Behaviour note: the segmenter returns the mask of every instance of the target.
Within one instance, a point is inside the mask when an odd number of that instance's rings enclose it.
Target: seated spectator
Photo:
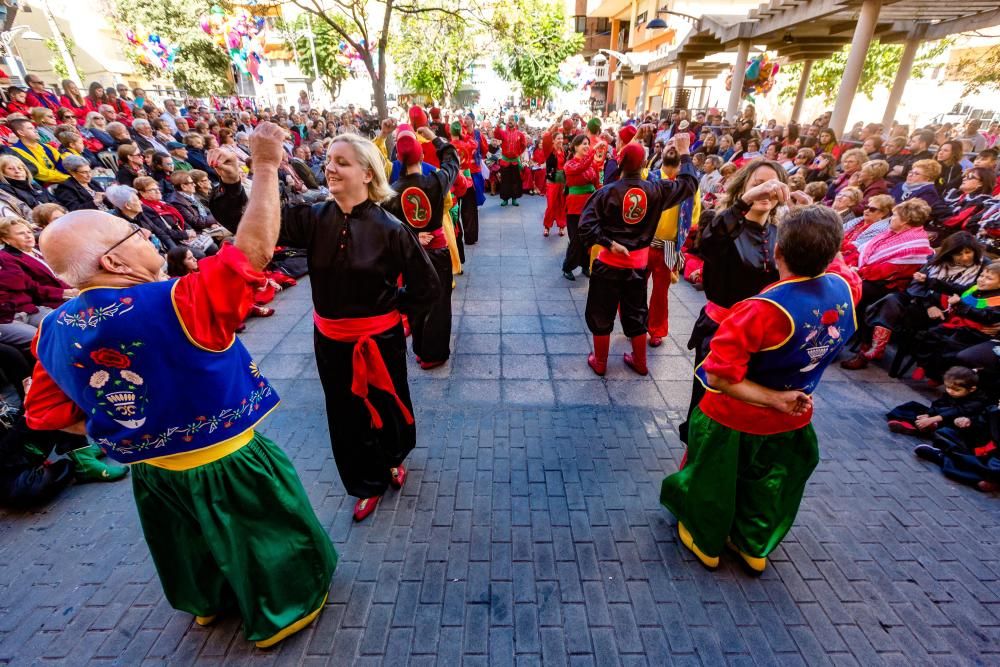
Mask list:
[[[958,141],[968,141],[971,146],[970,152],[980,152],[987,148],[987,142],[986,137],[979,131],[982,126],[982,121],[978,119],[972,119],[967,122],[962,135],[958,137]]]
[[[151,149],[159,153],[167,154],[168,152],[164,144],[160,143],[155,136],[151,125],[149,121],[144,119],[135,119],[132,124],[133,136],[137,144],[141,150]]]
[[[941,428],[951,428],[966,429],[972,427],[974,421],[978,419],[991,402],[988,397],[978,390],[979,378],[975,371],[966,367],[954,366],[946,371],[943,377],[945,395],[933,401],[929,406],[915,401],[911,401],[895,407],[886,416],[888,429],[893,432],[908,435],[919,435],[929,433]]]
[[[894,187],[891,193],[895,200],[901,203],[913,198],[921,199],[931,207],[931,219],[942,219],[949,216],[951,212],[940,196],[935,186],[935,182],[940,174],[941,166],[937,161],[930,159],[925,159],[914,162],[906,176],[906,181]]]
[[[167,254],[167,275],[173,278],[180,277],[199,270],[198,261],[189,248],[183,246],[179,246],[170,250]]]
[[[863,196],[862,192],[859,188],[852,186],[842,187],[840,192],[834,197],[831,207],[833,211],[839,215],[844,223],[851,220],[855,217],[854,209],[860,204]],[[807,185],[813,185],[812,183]]]
[[[30,213],[30,220],[36,229],[41,230],[68,212],[66,208],[57,203],[45,203],[35,207]]]
[[[135,180],[134,185],[147,215],[157,216],[162,225],[169,229],[172,240],[177,244],[189,247],[199,259],[217,252],[218,248],[208,235],[200,234],[195,230],[187,228],[184,218],[177,209],[163,201],[161,191],[157,182],[152,177],[140,177]]]
[[[984,492],[1000,492],[1000,450],[995,443],[1000,440],[1000,407],[991,406],[972,421],[970,427],[962,428],[943,427],[934,432],[932,443],[916,445],[914,455],[940,466],[943,475],[951,480],[977,488]]]
[[[85,209],[104,210],[104,190],[97,182],[92,182],[92,167],[86,159],[76,155],[68,155],[63,160],[64,166],[70,174],[70,178],[56,187],[54,193],[55,197],[67,210],[72,211]]]
[[[116,88],[110,86],[105,88],[105,96],[106,104],[114,110],[117,120],[129,126],[134,124],[134,115],[128,104],[119,99]]]
[[[859,149],[851,149],[844,152],[841,161],[842,173],[834,178],[823,204],[832,205],[835,197],[842,189],[850,185],[857,185],[857,177],[855,176],[861,169],[867,158],[863,150]]]
[[[55,201],[54,197],[44,188],[34,181],[23,162],[16,157],[9,155],[0,155],[0,191],[12,196],[19,200],[30,209],[40,204]]]
[[[172,157],[165,153],[155,153],[152,158],[151,163],[151,176],[156,180],[164,199],[173,194],[174,188],[171,177],[174,171],[174,162]]]
[[[63,90],[63,94],[60,100],[62,107],[71,111],[74,116],[76,123],[80,125],[84,124],[88,110],[85,99],[81,94],[79,89],[75,83],[69,79],[64,79],[61,84]]]
[[[889,138],[883,145],[886,160],[889,164],[890,170],[886,177],[891,187],[897,185],[905,180],[905,173],[909,162],[910,156],[906,148],[907,142],[905,137],[897,136]]]
[[[795,152],[793,163],[789,170],[789,175],[801,174],[804,180],[806,174],[816,157],[815,152],[810,148],[798,148]]]
[[[994,172],[982,167],[973,167],[965,172],[958,188],[945,192],[944,201],[950,208],[952,215],[928,226],[935,233],[939,242],[950,234],[960,230],[965,230],[975,234],[979,226],[979,214],[995,202],[992,197],[996,179]]]
[[[0,338],[6,343],[26,352],[37,331],[37,328],[43,318],[67,299],[74,297],[77,291],[55,286],[40,284],[24,271],[21,261],[9,250],[0,251]],[[9,222],[0,226],[0,233],[8,235],[3,239],[6,244],[11,236],[24,234],[17,230],[11,231],[13,224]],[[33,241],[34,237],[28,228],[28,233]],[[10,222],[17,219],[4,219]],[[23,221],[17,220],[21,225]]]
[[[107,150],[115,147],[115,140],[106,131],[107,120],[100,114],[95,112],[89,112],[86,118],[86,122],[84,126],[84,131],[88,131],[91,136],[100,142],[101,146],[101,150]]]
[[[862,165],[861,169],[857,171],[850,183],[860,188],[863,194],[861,202],[854,209],[855,215],[861,215],[864,207],[872,197],[889,193],[889,184],[884,178],[890,169],[887,161],[883,160],[870,160]]]
[[[829,184],[836,177],[836,160],[831,153],[821,153],[816,156],[806,171],[805,176],[806,182],[822,181]]]
[[[802,180],[802,190],[809,196],[812,201],[821,201],[826,195],[828,191],[828,186],[825,182],[819,181],[815,181],[811,183],[805,184],[801,177],[796,177],[800,180]]]
[[[67,284],[58,279],[46,263],[36,245],[35,234],[30,223],[19,218],[2,218],[0,222],[0,242],[5,246],[0,253],[5,253],[14,259],[24,273],[38,285],[49,290],[48,301],[42,304],[54,307],[61,305],[65,292],[70,289]]]
[[[873,135],[866,138],[862,146],[862,149],[869,160],[885,160],[886,156],[882,151],[884,142],[880,136],[876,135]]]
[[[86,160],[92,168],[104,168],[97,155],[87,149],[83,137],[79,133],[72,131],[63,131],[58,134],[60,150],[64,157],[64,167],[69,171],[65,164],[66,157],[71,156],[80,157]]]
[[[106,124],[105,130],[112,139],[114,149],[124,145],[134,144],[133,137],[129,134],[128,128],[124,124],[117,121],[113,121]]]
[[[25,82],[28,86],[28,90],[25,101],[32,108],[39,107],[43,107],[53,111],[57,110],[61,106],[57,96],[46,88],[44,83],[41,78],[33,74],[28,74],[25,78]]]
[[[919,368],[914,374],[915,380],[925,377],[939,384],[945,371],[952,366],[961,364],[958,355],[969,348],[985,344],[996,344],[989,331],[995,331],[1000,324],[1000,262],[992,262],[981,272],[975,285],[961,294],[955,294],[948,298],[944,321],[928,330],[918,333],[915,340],[914,357],[918,360]]]
[[[187,160],[187,148],[180,142],[173,141],[167,143],[166,146],[173,160],[174,168],[175,171],[190,171],[194,168]]]
[[[841,364],[844,369],[854,370],[866,367],[869,361],[882,358],[888,343],[894,335],[900,334],[908,338],[944,320],[944,310],[948,299],[953,295],[962,293],[975,283],[986,264],[983,249],[973,236],[965,232],[959,232],[949,237],[930,261],[913,275],[912,281],[905,291],[890,293],[860,314],[858,332],[862,345],[861,352],[852,359]]]
[[[38,133],[40,142],[47,144],[56,144],[56,139],[55,128],[58,123],[53,110],[42,107],[37,107],[32,109],[30,119],[34,124]]]
[[[8,114],[20,114],[27,118],[31,112],[31,106],[27,104],[26,99],[27,90],[16,86],[9,86],[7,90],[8,101],[5,107]]]
[[[119,167],[116,177],[117,182],[121,185],[132,187],[134,180],[140,176],[147,175],[143,156],[135,144],[127,143],[118,147],[117,152]]]
[[[157,117],[149,121],[153,131],[155,139],[166,148],[168,143],[175,141],[175,140],[169,126]]]
[[[107,105],[104,92],[104,87],[98,82],[94,81],[89,84],[88,89],[88,93],[84,100],[84,104],[90,113],[96,112],[101,114],[101,107]],[[109,110],[113,111],[109,105]]]
[[[935,157],[940,166],[940,172],[935,181],[935,185],[939,193],[943,194],[960,186],[964,169],[961,163],[964,156],[964,150],[961,141],[951,140],[940,145]]]
[[[310,154],[309,148],[305,144],[301,144],[294,149],[294,157],[289,161],[295,173],[308,189],[315,190],[320,187],[312,171],[309,167],[307,161]]]
[[[17,142],[11,146],[11,150],[20,158],[35,179],[43,186],[60,183],[68,178],[61,165],[62,155],[55,149],[41,142],[38,131],[30,121],[19,119],[10,120],[8,125],[18,138]]]
[[[208,177],[214,184],[219,182],[218,176],[213,169],[209,166],[205,149],[205,140],[203,136],[197,133],[188,133],[184,138],[184,142],[187,147],[188,161],[194,168],[206,173]]]
[[[196,195],[196,188],[192,172],[174,172],[171,176],[171,180],[175,189],[172,195],[167,199],[167,203],[171,204],[181,213],[188,227],[196,231],[209,234],[218,245],[224,239],[231,236],[230,232],[217,223],[207,206]],[[204,181],[208,182],[207,176]]]
[[[195,188],[195,196],[203,205],[208,206],[215,193],[214,186],[206,172],[198,169],[194,169],[190,173],[193,180]]]
[[[824,128],[819,132],[816,149],[818,153],[830,153],[835,161],[839,159],[843,150],[837,139],[834,131],[830,128]]]
[[[116,209],[112,212],[148,232],[150,240],[160,253],[164,254],[177,245],[171,235],[172,230],[157,216],[149,209],[143,206],[137,191],[133,187],[122,185],[112,185],[106,191],[106,199]]]
[[[228,129],[224,128],[219,131],[219,138],[220,148],[231,152],[235,154],[241,166],[245,166],[249,159],[250,154],[237,145],[234,135],[235,133]]]

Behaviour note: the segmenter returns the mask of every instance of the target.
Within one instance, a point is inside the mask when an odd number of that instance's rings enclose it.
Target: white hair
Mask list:
[[[123,132],[127,133],[127,129],[125,125],[120,122],[115,121],[107,124],[105,130],[108,134],[114,136],[114,134]]]
[[[73,154],[67,154],[63,156],[62,161],[63,167],[70,172],[74,172],[82,168],[91,166],[88,160],[80,156]]]
[[[151,128],[150,124],[148,120],[139,118],[141,119],[135,119],[132,124],[132,128],[137,130],[141,128]]]
[[[98,106],[98,111],[102,113],[102,116],[105,110],[114,112],[115,110],[113,106],[106,104],[102,104]]]
[[[122,185],[110,185],[105,192],[105,198],[114,206],[118,209],[122,209],[137,192],[133,187]]]

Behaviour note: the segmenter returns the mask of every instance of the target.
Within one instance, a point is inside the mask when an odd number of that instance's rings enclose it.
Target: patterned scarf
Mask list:
[[[983,264],[973,264],[972,266],[966,267],[950,262],[929,267],[926,273],[929,278],[940,280],[959,285],[969,285],[975,282],[983,268]]]
[[[927,234],[923,227],[910,227],[900,232],[887,230],[867,244],[861,252],[858,264],[859,268],[864,266],[885,263],[900,265],[907,265],[912,264],[923,265],[933,252],[929,244]]]

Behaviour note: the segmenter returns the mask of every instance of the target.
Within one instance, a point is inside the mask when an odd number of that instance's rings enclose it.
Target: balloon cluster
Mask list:
[[[266,26],[264,17],[255,17],[243,8],[234,14],[227,14],[219,5],[213,5],[208,15],[202,17],[200,23],[202,30],[214,39],[216,44],[228,52],[231,60],[243,74],[249,75],[259,83],[263,82],[263,76],[259,73],[264,51],[263,42]]]
[[[148,66],[158,68],[163,71],[172,71],[177,49],[155,33],[150,33],[140,26],[136,29],[127,29],[125,35],[127,40],[141,63]]]
[[[351,70],[353,74],[357,75],[366,71],[361,53],[345,40],[341,40],[338,45],[338,51],[334,57],[335,61],[342,66]],[[364,49],[372,52],[373,46],[368,45],[365,39],[358,37],[351,37]]]
[[[767,95],[773,87],[780,67],[777,62],[772,62],[766,53],[762,53],[749,60],[745,72],[742,91],[742,96],[748,96],[755,93]],[[732,90],[732,72],[726,78],[726,91]]]

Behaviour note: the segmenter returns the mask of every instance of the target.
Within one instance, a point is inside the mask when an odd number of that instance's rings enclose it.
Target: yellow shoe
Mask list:
[[[720,560],[719,557],[710,557],[703,553],[695,544],[691,535],[681,522],[678,522],[678,532],[681,543],[693,553],[706,568],[713,569],[717,568]]]
[[[210,625],[216,621],[218,615],[212,615],[210,616],[195,616],[194,620],[197,625],[201,626],[206,626]]]
[[[326,603],[328,596],[327,594],[318,608],[306,616],[286,627],[271,637],[267,639],[255,642],[256,648],[269,648],[290,636],[305,628],[313,622],[322,611]]]
[[[757,574],[763,573],[765,571],[767,564],[767,557],[753,557],[741,551],[731,540],[727,539],[727,547],[739,555],[748,568]]]

